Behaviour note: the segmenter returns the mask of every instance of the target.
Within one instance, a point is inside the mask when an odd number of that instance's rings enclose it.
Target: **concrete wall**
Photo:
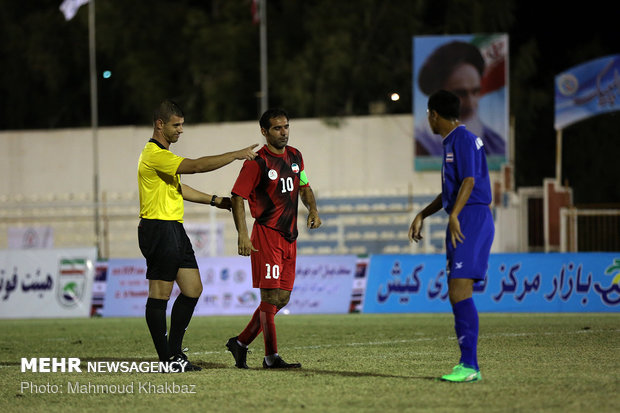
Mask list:
[[[437,193],[441,190],[439,172],[414,173],[413,167],[412,115],[376,116],[339,118],[337,127],[318,119],[291,119],[291,130],[289,143],[302,151],[311,184],[318,194],[330,195],[391,190],[405,191],[409,187],[416,193]],[[0,181],[0,196],[23,194],[27,196],[61,193],[93,193],[93,136],[89,128],[40,131],[0,131],[0,173],[6,178]],[[152,135],[152,127],[123,126],[102,128],[98,130],[99,178],[100,191],[125,193],[137,190],[136,175],[137,159],[145,143]],[[177,154],[191,158],[230,151],[255,143],[264,144],[257,121],[235,123],[197,124],[186,123],[185,131],[180,140],[170,148]],[[228,195],[242,163],[238,161],[215,172],[182,177],[184,182],[199,189]]]
[[[0,249],[9,246],[8,234],[11,229],[36,228],[53,231],[54,247],[98,245],[103,257],[140,257],[136,239],[136,226],[138,219],[137,163],[140,152],[152,134],[152,126],[99,128],[97,137],[100,199],[104,204],[99,215],[101,227],[96,231],[93,207],[93,136],[90,128],[39,131],[0,131],[0,172],[6,178],[0,181]],[[414,173],[413,119],[409,114],[342,118],[327,121],[316,119],[292,119],[289,143],[302,151],[308,176],[319,201],[331,197],[414,194],[419,195],[434,195],[440,192],[440,172]],[[185,125],[185,132],[171,148],[178,155],[192,158],[223,153],[258,143],[265,143],[256,120],[250,122]],[[229,213],[195,204],[186,203],[186,224],[223,224],[224,255],[236,255],[236,232]],[[211,173],[182,176],[183,182],[205,192],[228,196],[242,164],[240,160]],[[392,217],[403,222],[398,240],[405,240],[411,215],[424,206],[418,200],[414,210]],[[502,233],[511,234],[499,230],[494,245],[495,251],[505,251]],[[329,226],[337,226],[336,222],[325,222],[325,235]],[[493,173],[492,179],[499,179],[499,173]],[[303,218],[306,209],[300,208]],[[247,213],[249,226],[252,220]],[[94,234],[100,234],[99,242]]]

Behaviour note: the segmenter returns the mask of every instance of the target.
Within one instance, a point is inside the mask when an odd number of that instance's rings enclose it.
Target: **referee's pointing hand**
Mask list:
[[[254,144],[238,151],[237,152],[235,158],[239,160],[252,160],[256,157],[257,153],[252,150],[258,146],[258,144]]]

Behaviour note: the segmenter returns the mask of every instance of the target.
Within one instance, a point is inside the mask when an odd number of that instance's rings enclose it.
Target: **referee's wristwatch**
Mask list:
[[[215,206],[215,201],[217,197],[217,195],[213,195],[211,199],[210,204],[211,206]]]

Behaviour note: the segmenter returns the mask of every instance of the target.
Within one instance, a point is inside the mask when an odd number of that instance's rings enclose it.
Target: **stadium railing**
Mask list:
[[[424,240],[417,244],[410,244],[407,237],[409,226],[415,214],[433,199],[435,195],[419,195],[404,193],[384,193],[372,192],[367,195],[317,196],[323,225],[319,231],[308,231],[305,226],[306,210],[300,205],[298,249],[299,254],[332,254],[435,253],[442,252],[447,218],[442,211],[427,220],[424,229]],[[106,192],[101,194],[98,213],[100,233],[98,238],[95,228],[95,207],[92,194],[74,193],[0,196],[0,232],[8,234],[10,228],[47,228],[53,233],[53,247],[69,247],[98,246],[101,258],[140,258],[141,254],[137,245],[138,191],[124,193]],[[233,220],[228,211],[207,209],[202,205],[185,203],[185,223],[190,224],[221,226],[220,255],[237,255],[237,238]],[[9,248],[8,235],[0,238],[0,249]],[[247,214],[249,229],[253,223],[251,217]],[[37,247],[36,240],[31,238],[32,247]]]
[[[320,230],[306,230],[306,209],[301,205],[298,220],[299,228],[298,253],[302,255],[357,254],[400,254],[443,253],[447,217],[444,211],[427,218],[424,228],[424,240],[417,244],[410,244],[407,236],[410,223],[417,212],[433,200],[434,195],[399,193],[382,194],[374,192],[367,195],[357,194],[336,196],[318,194],[317,200],[323,224]],[[74,193],[0,196],[0,234],[0,249],[10,248],[9,230],[22,229],[33,229],[36,231],[22,231],[29,239],[23,241],[22,248],[37,247],[37,228],[53,234],[53,247],[80,247],[98,245],[101,258],[140,258],[141,254],[137,245],[138,195],[136,191],[124,193],[102,192],[99,205],[100,233],[99,243],[95,231],[95,214],[92,194]],[[616,204],[596,209],[562,208],[560,223],[561,252],[620,251],[620,209]],[[194,225],[219,228],[217,255],[232,256],[237,254],[237,238],[233,220],[229,212],[186,202],[185,223]],[[538,191],[520,191],[521,223],[537,222],[536,231],[528,230],[520,240],[527,242],[533,234],[540,233],[542,214],[533,212],[531,201],[538,201],[537,212],[543,204]],[[530,241],[521,251],[537,250]],[[247,214],[248,228],[252,226],[252,218]],[[532,225],[526,224],[518,227],[526,228]]]
[[[561,219],[560,224],[561,252],[585,252],[620,251],[620,209],[615,208],[595,209],[584,209],[572,207],[560,209]]]

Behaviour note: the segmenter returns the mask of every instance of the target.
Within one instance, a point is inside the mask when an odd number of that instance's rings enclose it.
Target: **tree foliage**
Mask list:
[[[294,117],[332,117],[368,114],[375,101],[385,104],[388,113],[410,113],[412,100],[412,37],[416,35],[507,32],[510,36],[510,81],[511,115],[515,120],[517,185],[539,185],[542,178],[554,174],[553,81],[555,74],[589,59],[617,52],[614,15],[594,9],[554,8],[541,9],[534,0],[267,0],[269,104],[286,107]],[[164,96],[180,101],[191,123],[254,120],[259,114],[260,67],[258,26],[251,23],[250,0],[109,0],[96,2],[96,35],[99,125],[150,124],[150,109]],[[0,130],[90,126],[88,6],[81,7],[76,17],[67,23],[58,8],[62,0],[39,0],[35,2],[0,1],[1,62],[0,81],[1,109]],[[618,149],[611,138],[592,147],[618,155]],[[393,103],[387,98],[391,92],[398,92],[402,99]],[[105,69],[113,73],[107,80],[100,76]],[[584,132],[579,128],[569,139],[587,139],[573,136]],[[605,118],[617,127],[617,117]],[[566,176],[575,180],[574,174],[567,170]]]

